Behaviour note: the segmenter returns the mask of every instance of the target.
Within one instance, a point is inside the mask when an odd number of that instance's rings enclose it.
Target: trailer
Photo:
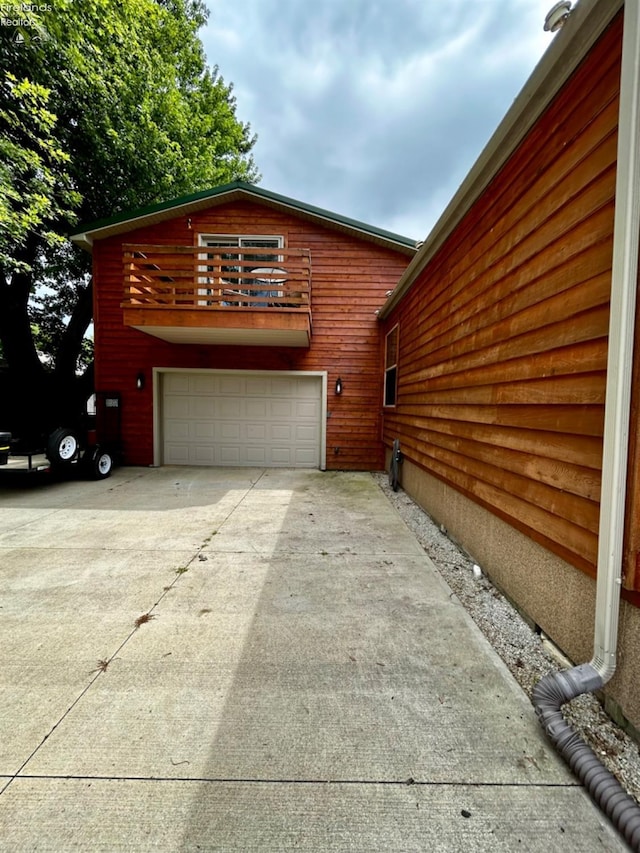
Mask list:
[[[81,476],[96,479],[104,479],[110,476],[114,466],[121,461],[120,416],[120,394],[100,392],[92,396],[94,402],[73,426],[64,426],[35,424],[23,435],[14,436],[10,431],[0,431],[0,475],[33,474],[48,474],[63,477]]]

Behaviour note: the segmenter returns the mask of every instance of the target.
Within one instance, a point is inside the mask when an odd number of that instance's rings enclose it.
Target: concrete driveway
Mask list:
[[[370,475],[311,471],[124,467],[103,482],[69,482],[0,491],[0,838],[3,851],[192,851],[551,851],[624,850],[628,849],[547,744],[525,696],[464,611]]]

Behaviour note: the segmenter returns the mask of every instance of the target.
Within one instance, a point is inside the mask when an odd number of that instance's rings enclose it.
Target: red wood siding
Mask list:
[[[594,574],[596,564],[612,244],[622,20],[616,20],[556,99],[385,322],[385,331],[400,323],[397,407],[384,411],[384,444],[399,436],[405,456],[589,574]]]
[[[150,464],[153,460],[151,367],[328,371],[327,468],[357,470],[383,467],[378,371],[379,330],[375,312],[384,303],[386,292],[394,287],[408,262],[408,256],[254,203],[244,202],[215,207],[190,216],[191,229],[185,216],[97,242],[94,247],[95,294],[96,387],[101,390],[121,390],[123,397],[122,415],[126,462],[133,464]],[[123,325],[121,304],[123,288],[122,243],[197,244],[199,234],[251,234],[284,236],[286,247],[311,249],[313,334],[310,349],[260,347],[173,345]],[[144,370],[148,379],[144,391],[135,390],[135,377]],[[337,397],[333,392],[337,376],[343,378],[343,394]]]

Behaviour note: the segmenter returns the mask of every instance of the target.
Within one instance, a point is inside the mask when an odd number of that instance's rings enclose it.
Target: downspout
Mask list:
[[[599,531],[594,648],[592,661],[569,670],[545,676],[534,688],[532,698],[538,717],[548,736],[595,800],[635,851],[640,851],[640,808],[586,744],[565,721],[560,711],[561,706],[581,694],[600,690],[615,672],[622,571],[632,369],[633,361],[635,308],[638,273],[638,245],[640,237],[640,0],[626,0],[624,12],[613,252],[605,413]]]

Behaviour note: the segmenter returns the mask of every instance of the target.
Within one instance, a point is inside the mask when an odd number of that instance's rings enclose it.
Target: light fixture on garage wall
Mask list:
[[[342,380],[339,376],[336,380],[335,387],[335,394],[337,395],[341,395],[343,390],[343,385]]]
[[[145,385],[145,376],[144,372],[140,371],[137,375],[136,380],[136,388],[139,390],[143,390]]]

